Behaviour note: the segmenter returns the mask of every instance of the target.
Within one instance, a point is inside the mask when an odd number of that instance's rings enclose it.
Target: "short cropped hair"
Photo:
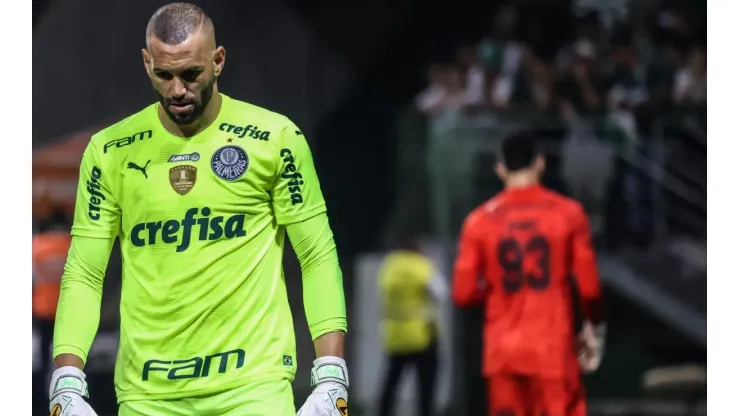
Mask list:
[[[181,43],[188,39],[192,34],[196,32],[205,24],[212,25],[212,21],[200,7],[189,3],[179,2],[175,2],[164,6],[157,10],[152,16],[147,26],[146,35],[147,45],[152,35],[162,42],[171,45],[176,45]]]
[[[532,165],[536,157],[540,154],[536,140],[533,135],[525,133],[517,133],[505,139],[502,146],[503,162],[507,170],[512,171],[517,171],[528,167]]]

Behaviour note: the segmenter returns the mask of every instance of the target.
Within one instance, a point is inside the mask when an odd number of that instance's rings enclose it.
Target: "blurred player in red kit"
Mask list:
[[[465,220],[460,238],[458,255],[454,267],[453,300],[460,307],[484,303],[483,374],[488,381],[489,416],[586,416],[585,394],[579,373],[595,371],[601,361],[606,330],[603,303],[587,216],[579,203],[540,186],[539,181],[546,165],[532,137],[521,134],[508,138],[503,144],[503,160],[495,167],[505,186],[505,190],[477,208]],[[573,326],[575,311],[571,286],[571,275],[575,278],[586,322],[579,334]]]

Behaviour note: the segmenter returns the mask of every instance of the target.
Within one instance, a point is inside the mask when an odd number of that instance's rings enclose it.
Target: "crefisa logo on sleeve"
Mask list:
[[[101,210],[100,206],[106,199],[105,195],[102,192],[102,186],[100,182],[102,175],[101,169],[97,166],[93,166],[90,172],[89,178],[86,182],[86,189],[89,195],[88,208],[88,216],[91,220],[95,221],[99,220],[101,216],[100,212]]]
[[[216,150],[213,155],[211,161],[211,166],[214,173],[221,179],[229,181],[234,181],[240,178],[246,171],[249,164],[249,160],[246,152],[241,147],[234,145],[226,145]]]

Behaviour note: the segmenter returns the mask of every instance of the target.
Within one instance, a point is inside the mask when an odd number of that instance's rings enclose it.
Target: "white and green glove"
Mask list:
[[[604,355],[606,334],[606,324],[604,323],[598,325],[594,325],[589,322],[584,322],[583,327],[578,336],[579,345],[578,360],[583,373],[589,374],[595,372],[599,367]]]
[[[337,357],[326,356],[318,358],[313,362],[314,366],[311,372],[311,384],[314,389],[304,405],[297,411],[297,416],[348,416],[348,372],[345,360]]]
[[[50,399],[50,416],[98,416],[84,399],[88,396],[88,387],[85,379],[86,377],[83,371],[75,367],[69,366],[65,366],[53,371],[49,393]]]

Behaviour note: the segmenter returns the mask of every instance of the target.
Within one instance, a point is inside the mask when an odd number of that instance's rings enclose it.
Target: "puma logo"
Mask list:
[[[148,176],[146,170],[151,160],[148,160],[144,166],[145,167],[142,167],[138,165],[133,162],[128,162],[127,167],[128,169],[132,169],[140,171],[148,180]]]

